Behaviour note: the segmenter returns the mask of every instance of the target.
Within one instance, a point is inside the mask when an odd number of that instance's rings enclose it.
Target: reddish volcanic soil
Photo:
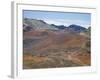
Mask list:
[[[23,47],[24,45],[23,49],[24,51],[23,56],[24,54],[23,59],[23,67],[24,69],[39,68],[46,68],[63,67],[69,67],[86,66],[90,66],[91,64],[91,55],[89,51],[88,53],[86,46],[85,46],[88,40],[88,38],[82,35],[80,35],[77,33],[73,33],[65,31],[51,31],[47,30],[41,31],[37,31],[33,30],[35,31],[26,32],[22,33],[24,34],[23,37],[24,40]]]

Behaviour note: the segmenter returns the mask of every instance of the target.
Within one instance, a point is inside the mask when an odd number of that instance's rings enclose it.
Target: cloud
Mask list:
[[[43,20],[46,22],[50,24],[62,25],[66,25],[67,26],[68,25],[66,21],[56,20],[52,19],[54,20],[47,19],[49,20]]]

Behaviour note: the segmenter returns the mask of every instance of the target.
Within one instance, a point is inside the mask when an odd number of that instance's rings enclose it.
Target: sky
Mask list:
[[[47,23],[49,24],[62,25],[68,26],[72,24],[80,25],[81,26],[87,28],[91,25],[91,14],[89,13],[84,13],[70,12],[58,12],[44,11],[36,11],[32,10],[34,11],[30,10],[24,10],[23,13],[23,18],[29,18],[34,19],[43,20]]]

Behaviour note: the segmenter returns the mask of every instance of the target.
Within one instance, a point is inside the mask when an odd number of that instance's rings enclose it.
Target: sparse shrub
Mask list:
[[[81,48],[85,50],[86,50],[87,54],[88,53],[92,52],[90,51],[91,43],[89,39],[88,41],[83,44]]]

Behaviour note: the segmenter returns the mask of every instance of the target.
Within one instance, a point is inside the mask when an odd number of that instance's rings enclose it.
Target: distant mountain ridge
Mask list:
[[[48,24],[42,20],[32,19],[25,18],[23,21],[24,23],[23,27],[24,25],[24,30],[26,28],[27,29],[27,27],[31,27],[32,29],[39,30],[48,29],[53,30],[57,30],[57,28],[55,28],[55,27]],[[25,25],[26,23],[26,27]],[[28,30],[26,30],[26,31],[27,31]]]
[[[59,29],[65,29],[67,27],[63,25],[59,25],[51,24],[51,26],[54,26]]]
[[[79,25],[73,24],[72,24],[68,26],[61,25],[49,24],[42,20],[32,19],[26,18],[22,21],[24,22],[23,26],[24,28],[23,27],[24,31],[29,31],[34,29],[35,30],[46,30],[44,29],[49,30],[66,30],[69,31],[67,30],[74,32],[83,32],[87,31],[87,29]]]
[[[68,25],[68,29],[70,29],[76,32],[85,32],[87,29],[83,27],[78,25],[73,24],[69,26]]]

